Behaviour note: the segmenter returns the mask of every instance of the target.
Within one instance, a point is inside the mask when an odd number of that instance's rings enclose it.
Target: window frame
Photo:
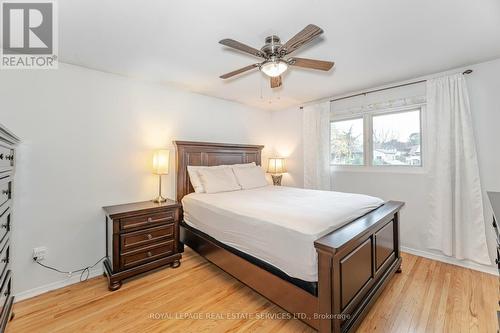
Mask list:
[[[380,172],[403,173],[425,173],[427,169],[426,160],[427,145],[426,126],[426,104],[415,104],[406,106],[380,109],[371,111],[357,113],[331,115],[330,120],[330,143],[331,141],[331,123],[333,122],[356,119],[363,119],[363,145],[364,161],[363,165],[335,164],[331,162],[331,143],[330,146],[330,166],[334,171],[359,172]],[[420,111],[420,137],[421,163],[419,166],[411,165],[377,165],[373,164],[373,117],[383,115],[403,113],[413,111]]]

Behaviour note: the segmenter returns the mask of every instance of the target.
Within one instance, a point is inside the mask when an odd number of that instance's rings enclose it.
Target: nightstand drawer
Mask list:
[[[120,231],[126,231],[134,229],[150,227],[156,225],[170,223],[174,221],[175,217],[175,213],[174,209],[169,211],[156,213],[125,218],[120,219]]]
[[[162,240],[166,240],[173,239],[174,235],[174,224],[172,224],[151,228],[139,231],[132,232],[123,234],[120,235],[121,251],[126,252],[133,248],[144,246],[155,243]]]
[[[128,268],[151,261],[159,258],[164,257],[171,255],[174,251],[174,240],[170,240],[158,244],[158,246],[154,247],[149,247],[145,249],[140,249],[133,251],[131,251],[126,254],[122,254],[120,259],[122,268]]]

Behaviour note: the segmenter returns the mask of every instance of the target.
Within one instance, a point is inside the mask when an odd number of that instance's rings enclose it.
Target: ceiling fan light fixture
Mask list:
[[[250,71],[257,68],[267,76],[269,76],[270,88],[278,88],[282,86],[282,74],[287,71],[289,66],[310,69],[325,71],[329,71],[334,66],[334,62],[313,59],[292,57],[288,58],[289,54],[296,51],[304,45],[315,39],[324,32],[321,28],[313,24],[309,24],[285,43],[283,44],[278,36],[274,35],[266,37],[264,46],[258,49],[229,38],[223,39],[218,43],[231,48],[262,59],[261,62],[252,64],[238,69],[220,76],[221,79],[227,79]]]
[[[288,68],[288,64],[285,61],[281,60],[276,60],[272,61],[269,61],[265,62],[260,66],[260,70],[265,74],[270,77],[275,77],[279,76],[285,72]]]

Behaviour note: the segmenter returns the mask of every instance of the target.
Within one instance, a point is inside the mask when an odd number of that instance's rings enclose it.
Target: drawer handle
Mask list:
[[[147,254],[148,257],[151,257],[152,255],[152,253],[148,251]]]
[[[153,222],[153,218],[149,217],[147,220],[148,224],[149,223]]]
[[[150,241],[152,238],[153,238],[151,234],[148,234],[147,237]]]
[[[5,258],[1,260],[3,264],[4,263],[8,263],[8,259],[6,258]]]
[[[10,193],[10,190],[2,190],[2,194],[7,195],[11,194]]]
[[[8,224],[3,224],[2,223],[1,228],[3,228],[7,229],[8,228]]]

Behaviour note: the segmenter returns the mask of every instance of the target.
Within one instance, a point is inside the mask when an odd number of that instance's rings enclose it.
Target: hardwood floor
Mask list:
[[[44,294],[15,304],[14,309],[16,316],[9,324],[7,332],[219,332],[314,332],[310,328],[296,319],[288,320],[285,312],[209,263],[187,248],[179,269],[164,269],[123,284],[122,288],[115,292],[108,292],[105,278],[101,277]],[[403,253],[403,273],[396,274],[360,327],[358,332],[497,332],[495,311],[498,299],[497,280],[495,276],[450,265]]]

